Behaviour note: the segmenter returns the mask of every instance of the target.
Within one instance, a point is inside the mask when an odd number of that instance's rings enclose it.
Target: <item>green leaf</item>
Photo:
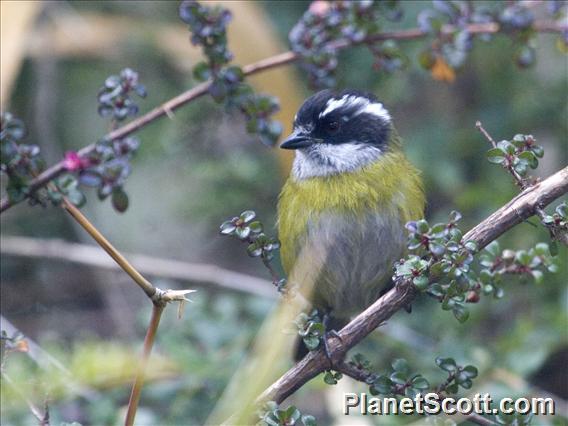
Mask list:
[[[429,227],[428,222],[422,219],[416,222],[417,230],[418,232],[423,234],[428,232],[429,231]]]
[[[301,419],[304,426],[317,426],[317,423],[315,417],[311,415],[303,415]]]
[[[547,268],[549,272],[553,273],[557,273],[559,269],[558,265],[555,263],[551,263]]]
[[[84,194],[79,190],[78,189],[74,189],[70,191],[69,191],[67,195],[68,200],[74,205],[79,208],[83,206],[86,202],[86,198]]]
[[[326,371],[324,375],[324,382],[329,385],[336,385],[338,382],[334,376],[330,371]]]
[[[525,177],[528,172],[528,169],[525,163],[521,162],[517,162],[513,167],[516,172],[522,177]]]
[[[195,79],[201,82],[208,80],[211,76],[211,69],[209,65],[205,62],[200,62],[194,67],[193,71],[193,75]]]
[[[423,275],[416,277],[413,279],[413,283],[418,289],[422,291],[428,288],[429,280],[430,279],[426,276]]]
[[[523,146],[525,142],[526,138],[525,135],[521,134],[517,134],[513,137],[512,142],[517,146]]]
[[[484,285],[491,284],[493,281],[493,274],[487,269],[482,269],[479,274],[479,278],[482,284],[486,284]]]
[[[454,382],[455,383],[453,383],[446,387],[446,392],[448,392],[450,394],[455,394],[458,392],[459,388],[458,384]]]
[[[437,357],[435,361],[436,365],[440,368],[445,371],[451,372],[456,371],[457,367],[457,365],[454,359],[452,358],[445,358]]]
[[[241,213],[240,218],[243,222],[247,223],[254,219],[256,217],[256,213],[254,211],[250,210],[246,210]]]
[[[543,272],[539,270],[532,270],[531,273],[532,276],[535,281],[536,284],[541,284],[543,280]]]
[[[234,232],[236,228],[236,225],[231,221],[224,221],[220,226],[220,233],[224,235],[228,235]]]
[[[288,407],[284,412],[284,418],[281,420],[286,420],[286,425],[294,425],[297,420],[300,419],[301,415],[300,411],[294,406],[293,406]]]
[[[518,250],[515,256],[515,261],[524,266],[528,266],[529,265],[531,261],[531,257],[526,250]]]
[[[494,297],[497,299],[501,299],[504,295],[504,291],[503,289],[499,287],[495,287],[494,292]]]
[[[320,339],[318,337],[314,336],[307,336],[303,338],[303,340],[309,350],[312,351],[318,348],[320,343]]]
[[[465,242],[464,246],[471,252],[474,253],[477,251],[477,243],[474,241],[470,241],[472,240]]]
[[[547,215],[542,219],[542,223],[546,225],[550,225],[554,223],[555,222],[554,217],[550,215]]]
[[[439,297],[443,296],[443,290],[440,284],[436,283],[432,283],[434,284],[431,284],[428,290],[428,293],[435,297]]]
[[[390,375],[390,379],[393,383],[400,384],[406,384],[407,378],[406,374],[405,374],[402,372],[395,372]]]
[[[432,254],[436,256],[440,256],[445,252],[445,248],[442,244],[432,241],[429,245],[429,249]]]
[[[469,317],[469,310],[463,306],[461,305],[456,305],[453,309],[452,311],[455,317],[460,323],[464,323]]]
[[[235,234],[238,238],[242,240],[246,240],[250,234],[250,228],[247,226],[243,227],[237,227],[235,230]]]
[[[542,158],[544,155],[544,148],[538,145],[534,145],[531,147],[531,151],[539,158]]]
[[[425,378],[421,376],[416,376],[412,381],[412,387],[413,387],[420,390],[424,390],[429,388],[430,387],[429,383]]]
[[[406,375],[408,374],[410,369],[408,363],[405,359],[399,358],[392,361],[391,365],[394,370],[403,374]]]
[[[462,373],[466,375],[467,377],[471,379],[477,377],[478,375],[478,370],[475,366],[471,365],[468,365],[463,368]]]
[[[392,391],[393,381],[383,374],[376,379],[370,387],[370,391],[372,395],[377,395],[381,394],[386,395],[390,394]]]
[[[549,245],[546,243],[542,242],[535,244],[535,252],[539,255],[543,256],[547,256],[549,253]]]
[[[450,216],[450,221],[455,223],[461,220],[462,216],[460,212],[455,210],[452,210],[450,213],[449,218]]]
[[[129,204],[129,200],[127,194],[120,188],[115,188],[112,193],[112,204],[115,210],[121,213],[127,210]]]
[[[25,188],[27,187],[19,187],[12,185],[11,186],[12,180],[10,180],[7,186],[6,191],[10,202],[15,203],[22,201],[25,197],[26,193]]]
[[[312,322],[309,326],[309,332],[313,334],[318,336],[322,336],[325,332],[325,328],[322,322]]]
[[[538,160],[533,152],[529,151],[524,151],[518,155],[519,159],[524,161],[533,169],[537,168],[538,164]]]
[[[251,257],[257,257],[261,256],[263,252],[262,247],[258,247],[255,243],[251,244],[247,247],[247,254]]]
[[[432,227],[431,232],[434,236],[439,237],[441,237],[445,235],[447,231],[446,226],[447,225],[443,223],[440,223],[436,224]]]
[[[249,226],[252,232],[255,233],[259,233],[263,231],[263,227],[262,223],[258,221],[255,221],[251,223],[250,222]]]
[[[499,255],[501,251],[499,245],[500,244],[496,241],[494,241],[485,247],[485,250],[493,256],[493,258],[498,256]]]
[[[501,149],[504,154],[507,154],[511,155],[515,154],[515,146],[510,142],[506,140],[503,140],[497,143],[497,149]]]

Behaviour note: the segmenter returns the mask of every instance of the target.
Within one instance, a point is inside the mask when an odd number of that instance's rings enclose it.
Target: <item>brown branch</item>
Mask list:
[[[214,286],[226,289],[273,299],[278,297],[270,281],[253,276],[233,271],[211,264],[193,263],[132,253],[123,253],[124,257],[130,260],[133,266],[142,274],[152,277],[158,277],[187,282],[200,283],[208,287]],[[111,270],[121,270],[120,266],[111,259],[96,246],[76,243],[72,243],[56,239],[42,239],[17,236],[1,236],[0,243],[2,256],[20,256],[41,259],[49,259],[73,263]]]
[[[480,250],[511,228],[533,215],[536,207],[547,205],[564,194],[568,193],[568,166],[539,183],[527,189],[464,235],[464,241],[474,241]],[[340,364],[346,352],[358,343],[373,330],[388,319],[402,307],[406,306],[416,297],[417,291],[411,283],[402,280],[391,290],[380,298],[372,305],[352,320],[349,324],[339,331],[340,339],[331,339],[328,343],[330,355],[334,363]],[[329,368],[329,362],[322,349],[310,353],[269,387],[257,398],[256,402],[272,400],[280,403],[314,377]]]
[[[81,212],[78,208],[77,208],[64,197],[61,207],[68,212],[107,253],[134,281],[146,294],[152,301],[156,294],[157,289],[133,267],[130,263],[98,230]]]
[[[207,81],[196,86],[171,99],[135,120],[107,134],[103,139],[110,140],[115,140],[123,138],[144,127],[154,121],[165,116],[172,117],[172,112],[178,108],[189,103],[206,94],[212,81]],[[386,40],[411,40],[429,36],[427,32],[416,28],[401,31],[387,32],[371,35],[361,41],[355,42],[347,40],[340,40],[330,43],[331,47],[339,50],[358,45],[373,43]],[[292,63],[300,59],[296,53],[288,51],[243,67],[243,71],[246,76]],[[29,183],[30,194],[42,187],[65,171],[64,163],[60,161],[43,172]],[[499,32],[501,27],[496,23],[482,23],[478,24],[469,24],[466,29],[472,34],[493,34]],[[552,33],[565,31],[568,27],[556,23],[552,21],[536,21],[533,27],[537,32]],[[8,199],[8,197],[3,197],[0,201],[0,214],[18,203]],[[79,156],[86,156],[95,149],[95,144],[91,144],[78,151]],[[442,29],[442,34],[450,34],[455,31],[455,27],[446,24]]]
[[[131,391],[125,422],[126,426],[133,426],[144,381],[147,364],[150,356],[162,313],[168,303],[176,301],[180,303],[180,313],[184,302],[188,300],[185,296],[194,290],[162,290],[154,286],[135,268],[128,261],[73,204],[68,201],[66,197],[63,197],[61,207],[71,215],[107,253],[134,281],[146,294],[153,303],[153,307],[152,314],[145,338],[144,342],[142,359]],[[56,187],[51,182],[50,187]]]
[[[163,303],[160,304],[156,303],[153,306],[152,314],[144,341],[142,359],[132,388],[125,420],[125,426],[131,426],[133,425],[142,389],[144,382],[146,369],[155,339],[161,316],[166,305]]]
[[[476,127],[485,137],[491,144],[494,147],[492,148],[497,148],[497,145],[495,141],[489,133],[485,129],[480,121],[477,121],[476,123]]]
[[[341,360],[341,361],[333,366],[333,370],[340,372],[345,375],[350,377],[355,380],[366,383],[367,379],[369,378],[370,374],[368,370],[358,368],[357,366],[350,362],[345,362],[345,360]]]

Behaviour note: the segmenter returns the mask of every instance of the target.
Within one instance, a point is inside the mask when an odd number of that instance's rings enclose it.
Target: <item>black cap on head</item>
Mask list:
[[[348,90],[338,93],[331,90],[323,90],[309,97],[303,104],[297,114],[294,123],[294,132],[279,147],[286,149],[293,149],[304,148],[316,143],[336,144],[349,143],[357,143],[373,145],[379,147],[386,144],[388,140],[391,126],[391,119],[389,113],[374,95],[356,90]]]

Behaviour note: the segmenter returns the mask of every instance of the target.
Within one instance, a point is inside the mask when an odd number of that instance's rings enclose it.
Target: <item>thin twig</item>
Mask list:
[[[106,135],[103,139],[108,140],[114,140],[121,139],[142,128],[159,118],[166,116],[171,117],[174,110],[193,101],[206,94],[212,81],[206,81],[171,99],[140,117]],[[356,42],[345,40],[340,40],[330,43],[330,47],[339,50],[353,46],[378,42],[388,40],[411,40],[429,36],[427,32],[416,28],[392,32],[387,32],[371,35],[360,41]],[[300,59],[296,53],[289,51],[256,62],[243,67],[243,72],[247,76],[292,63]],[[29,183],[30,194],[42,187],[48,182],[65,172],[64,162],[60,161],[43,172]],[[489,23],[469,24],[465,29],[471,34],[491,34],[499,32],[500,28],[496,22]],[[533,27],[537,32],[552,33],[565,31],[568,26],[556,24],[552,21],[536,21]],[[9,200],[7,196],[0,200],[0,214],[19,202]],[[78,151],[78,155],[82,157],[91,153],[95,148],[95,144],[91,144]],[[445,25],[442,29],[442,34],[450,34],[455,31],[455,27],[451,25]]]
[[[140,287],[145,292],[148,297],[153,298],[156,293],[156,288],[137,271],[120,252],[119,252],[77,208],[64,197],[62,204],[62,206],[91,236]]]
[[[358,368],[352,363],[342,360],[333,366],[335,370],[353,379],[367,384],[367,379],[371,376],[368,370]]]
[[[476,128],[485,136],[488,141],[492,144],[493,148],[497,148],[497,145],[493,138],[491,136],[485,129],[480,121],[477,121],[476,124]]]
[[[165,303],[154,303],[150,321],[144,341],[142,359],[139,366],[135,381],[132,388],[125,420],[125,426],[131,426],[133,425],[144,382],[145,374],[148,362],[152,349],[162,313],[165,307]]]
[[[541,205],[535,205],[534,211],[539,218],[541,222],[548,230],[552,240],[557,240],[568,246],[568,235],[562,232],[555,227],[554,224],[547,224],[543,221],[547,215]],[[527,180],[522,178],[513,167],[513,166],[509,164],[505,168],[513,178],[517,186],[524,190],[531,186],[527,182]],[[489,133],[483,126],[481,122],[477,120],[476,125],[477,129],[481,132],[495,149],[497,146],[495,141]]]
[[[516,184],[523,190],[527,188],[527,183],[517,172],[512,165],[509,164],[505,167],[510,174],[511,174],[514,179]],[[491,136],[485,129],[480,121],[476,121],[476,126],[481,133],[486,137],[491,144],[495,149],[497,146],[494,140]]]

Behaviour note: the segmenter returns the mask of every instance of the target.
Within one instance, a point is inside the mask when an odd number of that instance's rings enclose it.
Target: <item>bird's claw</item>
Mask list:
[[[330,368],[334,370],[334,363],[331,352],[329,346],[328,339],[331,338],[336,338],[342,342],[343,343],[342,337],[339,334],[336,330],[328,330],[326,329],[323,336],[323,340],[324,352],[329,362]]]

